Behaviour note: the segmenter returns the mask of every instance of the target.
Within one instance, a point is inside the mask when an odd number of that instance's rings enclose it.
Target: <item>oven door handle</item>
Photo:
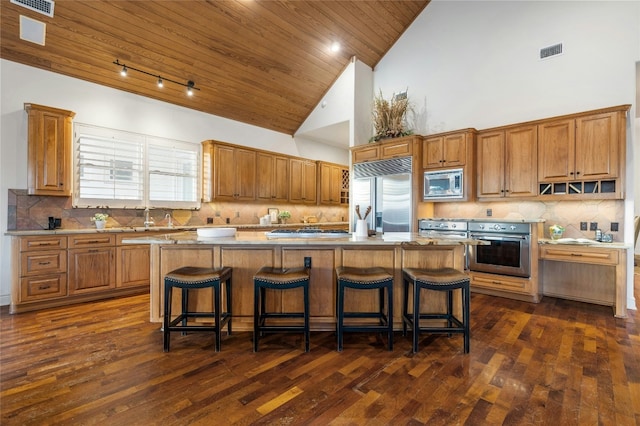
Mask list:
[[[500,236],[480,234],[472,234],[469,236],[473,239],[483,240],[496,241],[522,240],[528,240],[530,236],[526,235],[518,235]]]

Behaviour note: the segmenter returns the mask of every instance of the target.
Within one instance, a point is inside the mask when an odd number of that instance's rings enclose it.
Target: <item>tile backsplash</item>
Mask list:
[[[96,213],[105,213],[109,215],[106,227],[131,226],[144,226],[144,211],[139,209],[91,208],[72,208],[71,197],[39,196],[28,195],[26,190],[10,189],[8,193],[8,230],[39,230],[48,228],[48,217],[62,218],[62,229],[74,229],[89,228],[94,226],[90,219]],[[307,216],[315,216],[318,222],[341,222],[349,220],[347,207],[285,204],[274,205],[270,204],[228,203],[203,203],[199,210],[151,209],[151,216],[157,226],[167,225],[166,213],[170,213],[175,226],[199,226],[207,224],[207,218],[212,218],[215,225],[230,224],[259,224],[259,217],[267,214],[269,208],[291,211],[290,223],[301,223]]]
[[[434,217],[461,218],[496,219],[504,218],[511,219],[545,219],[545,237],[548,237],[548,227],[557,224],[565,227],[564,236],[570,238],[594,238],[594,231],[580,231],[580,222],[596,222],[603,233],[612,233],[614,241],[622,241],[624,234],[624,201],[618,200],[590,200],[586,201],[564,201],[550,202],[528,201],[493,202],[434,203]],[[619,232],[610,232],[611,222],[619,222]],[[492,217],[487,216],[487,209],[491,209]]]

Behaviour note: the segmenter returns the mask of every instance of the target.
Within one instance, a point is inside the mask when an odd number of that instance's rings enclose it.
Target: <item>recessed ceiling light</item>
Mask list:
[[[341,47],[339,42],[336,41],[332,43],[330,48],[332,52],[337,52],[339,51]]]

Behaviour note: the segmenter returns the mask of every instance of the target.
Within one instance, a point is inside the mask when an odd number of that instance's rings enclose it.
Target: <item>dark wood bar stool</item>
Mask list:
[[[226,324],[228,336],[232,331],[231,320],[232,316],[231,311],[231,291],[232,271],[231,267],[213,268],[194,267],[186,266],[172,271],[165,275],[164,282],[164,311],[163,334],[164,351],[168,352],[170,348],[170,333],[174,331],[182,331],[184,335],[186,331],[215,332],[215,351],[219,353],[221,342],[221,330]],[[212,288],[213,298],[213,312],[191,312],[188,308],[189,289]],[[181,313],[174,320],[171,313],[173,288],[182,289]],[[200,325],[194,324],[188,324],[189,320],[198,318],[212,318],[214,322],[213,326],[206,323]],[[221,301],[221,282],[225,282],[226,311],[222,312]]]
[[[464,346],[464,353],[468,353],[470,348],[470,328],[469,323],[470,313],[470,278],[462,272],[451,268],[446,268],[434,270],[407,268],[403,268],[403,285],[404,289],[403,302],[403,335],[406,335],[407,327],[412,327],[412,349],[414,353],[418,351],[418,337],[421,332],[446,334],[450,335],[454,333],[463,334]],[[420,295],[422,289],[446,292],[446,299],[447,311],[443,313],[420,313]],[[453,314],[453,291],[460,289],[462,301],[462,321]],[[420,319],[439,319],[446,320],[448,326],[421,326]],[[408,313],[409,286],[412,285],[413,307],[412,314]]]
[[[309,303],[309,290],[310,274],[308,268],[286,268],[262,267],[254,276],[254,323],[253,346],[254,353],[258,351],[258,344],[260,336],[264,333],[299,332],[304,333],[305,345],[305,353],[310,350]],[[267,312],[265,298],[267,289],[282,291],[297,288],[303,288],[303,312]],[[285,318],[303,318],[303,325],[277,324],[267,324],[268,320]]]
[[[366,268],[338,267],[336,271],[337,291],[337,301],[336,306],[337,320],[336,324],[337,348],[339,352],[343,350],[343,332],[378,332],[387,333],[389,351],[393,350],[393,276],[383,269],[378,267]],[[344,312],[344,298],[346,288],[361,290],[379,290],[379,302],[378,311],[372,312]],[[374,318],[379,320],[377,324],[364,324],[344,325],[344,318]],[[385,290],[387,295],[386,313],[385,310]]]

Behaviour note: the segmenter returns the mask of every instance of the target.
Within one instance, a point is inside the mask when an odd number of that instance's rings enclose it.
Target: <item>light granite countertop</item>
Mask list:
[[[603,248],[622,249],[629,249],[633,247],[628,244],[621,242],[613,242],[609,243],[583,238],[564,238],[557,240],[543,238],[538,240],[538,244],[545,245],[555,245],[570,246],[591,247]]]
[[[298,246],[313,245],[328,245],[332,246],[343,245],[465,245],[486,244],[477,240],[457,238],[453,239],[437,238],[425,238],[416,233],[390,233],[368,237],[358,237],[352,234],[347,234],[343,236],[329,236],[302,238],[269,238],[265,232],[239,232],[233,237],[209,238],[198,236],[196,232],[191,231],[158,235],[153,235],[124,239],[122,243],[139,244],[159,244],[163,245],[178,244],[223,245],[294,245]]]

